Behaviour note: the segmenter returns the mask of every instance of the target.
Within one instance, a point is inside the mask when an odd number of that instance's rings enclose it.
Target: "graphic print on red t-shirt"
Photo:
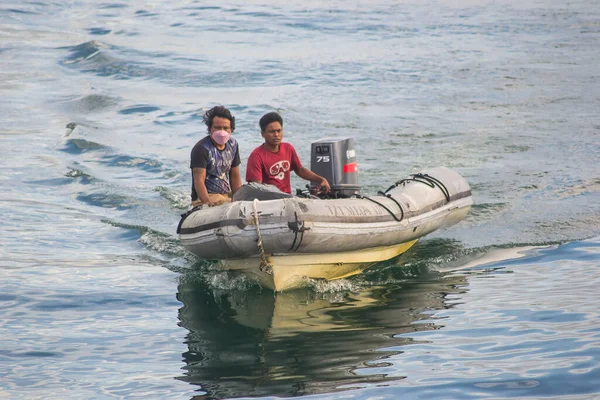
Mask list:
[[[279,180],[283,180],[285,177],[285,173],[289,171],[290,171],[290,162],[286,160],[282,160],[282,161],[277,162],[269,167],[269,174],[274,178]]]
[[[292,145],[288,143],[281,143],[278,152],[274,153],[261,146],[255,149],[251,154],[248,160],[246,172],[246,181],[250,182],[253,181],[274,185],[284,192],[291,193],[290,175],[291,171],[295,171],[303,167]]]

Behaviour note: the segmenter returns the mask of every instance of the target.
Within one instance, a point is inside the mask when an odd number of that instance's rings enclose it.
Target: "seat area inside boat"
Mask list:
[[[280,191],[277,187],[273,185],[254,182],[250,182],[243,185],[233,194],[233,201],[253,201],[254,199],[263,200],[271,200],[294,197],[293,195]]]

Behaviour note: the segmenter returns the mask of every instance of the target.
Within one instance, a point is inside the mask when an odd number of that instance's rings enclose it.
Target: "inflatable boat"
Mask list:
[[[178,229],[181,242],[184,247],[203,259],[220,260],[223,269],[241,270],[257,277],[261,285],[276,291],[302,286],[306,278],[338,279],[356,274],[378,262],[398,256],[412,246],[417,239],[438,229],[450,226],[464,219],[472,203],[470,187],[462,177],[450,169],[439,167],[413,175],[399,182],[386,192],[373,197],[363,196],[335,199],[319,199],[295,197],[282,194],[281,198],[273,198],[277,193],[257,184],[243,185],[239,198],[246,195],[248,200],[239,200],[216,207],[194,209],[183,216]]]
[[[419,238],[441,228],[453,225],[465,218],[472,204],[471,191],[467,182],[457,173],[445,167],[432,168],[397,181],[385,191],[373,196],[361,196],[356,181],[355,153],[350,139],[313,146],[313,161],[327,152],[331,170],[328,174],[311,164],[311,169],[320,175],[327,177],[333,190],[323,198],[298,191],[296,196],[281,192],[273,186],[253,183],[242,186],[234,195],[233,202],[214,207],[197,207],[182,215],[177,231],[182,245],[201,259],[218,260],[223,269],[239,270],[255,277],[262,286],[277,291],[303,286],[308,278],[332,280],[355,275],[379,262],[393,258],[408,250]]]

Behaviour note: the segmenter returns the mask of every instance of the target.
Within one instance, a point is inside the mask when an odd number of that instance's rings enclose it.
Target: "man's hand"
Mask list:
[[[215,203],[209,200],[208,202],[203,202],[202,200],[198,199],[194,201],[191,204],[192,207],[207,205],[209,207],[215,206]]]
[[[317,188],[320,191],[329,192],[331,189],[329,184],[327,180],[323,177],[321,177],[321,179]]]

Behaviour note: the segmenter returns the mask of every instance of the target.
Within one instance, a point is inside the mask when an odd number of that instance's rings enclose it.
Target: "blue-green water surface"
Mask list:
[[[0,4],[0,399],[146,399],[276,398],[302,396],[314,399],[594,399],[600,397],[600,115],[600,2],[589,0],[555,2],[543,0],[507,1],[238,1],[225,4],[194,1],[5,1]],[[313,281],[303,289],[273,294],[242,275],[222,271],[184,251],[175,233],[179,215],[189,207],[191,146],[206,134],[201,115],[217,103],[234,111],[244,174],[248,153],[262,142],[257,122],[262,114],[277,109],[284,117],[285,140],[294,144],[304,165],[309,165],[310,142],[325,137],[354,137],[363,193],[373,193],[420,169],[442,165],[457,170],[472,186],[474,205],[466,219],[454,227],[428,235],[404,255],[355,277],[327,283]],[[294,177],[294,188],[305,184]]]

